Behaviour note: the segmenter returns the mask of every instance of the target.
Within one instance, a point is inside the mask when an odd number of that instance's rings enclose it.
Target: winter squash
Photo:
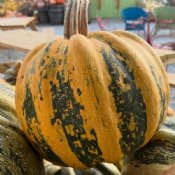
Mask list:
[[[17,78],[16,87],[16,103],[17,111],[20,122],[27,137],[41,155],[48,160],[56,164],[78,168],[92,167],[102,162],[116,163],[120,160],[123,154],[127,154],[137,150],[146,144],[152,137],[155,132],[166,116],[169,97],[169,92],[167,79],[165,71],[160,59],[151,47],[142,39],[135,35],[125,31],[117,31],[109,32],[103,31],[93,32],[88,34],[87,27],[87,17],[88,1],[73,0],[68,2],[65,18],[65,38],[59,37],[54,41],[38,46],[27,55],[22,64]]]
[[[58,38],[57,40],[39,46],[29,53],[22,64],[18,75],[16,87],[16,103],[18,116],[25,133],[39,152],[46,158],[54,163],[79,168],[90,167],[94,166],[100,162],[116,162],[121,159],[122,154],[127,154],[137,150],[149,141],[166,115],[168,101],[169,97],[168,84],[164,68],[158,56],[148,44],[138,37],[128,32],[122,31],[104,32],[95,32],[88,34],[86,25],[88,21],[83,19],[84,11],[87,11],[87,1],[70,1],[67,8],[65,24],[65,38]]]
[[[9,174],[18,175],[32,175],[30,174],[37,175],[44,175],[44,169],[42,160],[33,150],[28,143],[28,142],[24,136],[23,131],[16,125],[4,117],[0,115],[0,141],[1,139],[0,146],[1,153],[0,156],[0,174],[5,175],[11,175]]]
[[[30,147],[28,142],[24,136],[23,132],[20,128],[17,120],[16,111],[14,103],[14,87],[5,82],[3,79],[0,79],[0,95],[1,93],[0,100],[0,138],[1,142],[0,147],[1,152],[0,157],[0,174],[8,174],[12,173],[15,175],[22,175],[26,174],[43,175],[45,167],[45,175],[54,175],[58,174],[65,175],[94,175],[98,173],[104,174],[108,173],[108,175],[120,175],[119,170],[118,172],[117,167],[111,164],[104,163],[99,165],[95,168],[85,170],[81,170],[73,169],[69,167],[64,167],[56,166],[46,160],[43,168],[42,160]],[[15,78],[17,74],[17,69],[15,69],[16,65],[10,68],[7,72],[11,78],[7,80],[13,80],[13,85],[15,82]]]
[[[42,159],[36,153],[31,147],[24,135],[24,134],[19,125],[16,114],[15,103],[14,93],[15,91],[14,87],[5,82],[4,80],[0,79],[0,134],[0,174],[5,175],[11,175],[9,174],[18,175],[44,175],[44,168]]]
[[[20,128],[17,120],[16,111],[14,103],[14,87],[5,82],[3,79],[0,79],[0,95],[1,93],[0,100],[0,141],[1,139],[0,148],[1,152],[0,157],[0,174],[6,174],[23,175],[25,174],[44,175],[44,167],[45,169],[45,175],[54,175],[58,174],[65,175],[95,175],[99,173],[106,175],[107,172],[110,175],[121,175],[117,169],[117,167],[111,164],[104,163],[99,165],[95,168],[84,170],[79,170],[73,169],[69,167],[64,167],[56,166],[46,160],[43,168],[42,159],[31,149],[30,145],[24,136],[23,132]],[[10,80],[14,80],[11,82],[15,82],[15,76],[17,73],[16,66],[12,66],[6,73],[12,72]]]
[[[123,169],[122,170],[122,175],[173,175],[174,173],[175,172],[171,170],[175,168],[175,116],[171,117],[167,117],[164,123],[158,131],[147,145],[146,145],[141,149],[133,154],[130,155],[125,158],[125,165]]]

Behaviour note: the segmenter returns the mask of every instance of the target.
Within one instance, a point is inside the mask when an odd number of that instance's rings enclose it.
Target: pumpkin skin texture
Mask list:
[[[158,130],[149,143],[139,150],[133,154],[129,155],[130,156],[125,157],[124,166],[122,170],[122,175],[172,175],[174,174],[175,162],[175,116],[171,116],[173,117],[167,117],[165,121],[159,130]]]
[[[25,133],[28,138],[43,157],[57,164],[78,168],[92,167],[101,162],[115,163],[119,161],[123,154],[127,154],[137,150],[147,143],[152,137],[155,132],[166,116],[169,98],[169,94],[168,83],[165,71],[159,57],[147,43],[135,35],[124,31],[103,32],[105,31],[90,33],[88,37],[78,34],[72,36],[69,40],[61,38],[47,44],[39,46],[26,56],[22,64],[17,78],[16,89],[16,106],[19,119]]]
[[[17,119],[15,104],[15,88],[7,83],[2,79],[0,79],[0,174],[3,175],[11,175],[9,174],[18,175],[44,175],[44,167],[43,163],[42,158],[38,156],[34,150],[33,150],[25,137],[24,133],[21,129],[21,128]]]
[[[11,122],[0,115],[0,141],[1,139],[0,146],[0,174],[3,175],[11,175],[9,174],[18,175],[44,175],[44,168],[42,159],[33,151],[28,143],[28,142],[25,137],[22,130],[16,125]]]
[[[4,81],[4,79],[0,79],[0,115],[5,117],[5,118],[9,120],[17,125],[18,125],[18,121],[17,116],[15,102],[15,88],[16,87],[12,86]]]

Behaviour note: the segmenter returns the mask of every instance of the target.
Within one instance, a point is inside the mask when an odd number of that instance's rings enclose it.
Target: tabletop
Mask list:
[[[175,51],[171,50],[159,49],[156,48],[155,50],[158,54],[160,57],[162,61],[165,65],[175,63]]]
[[[167,73],[168,80],[170,87],[173,87],[174,89],[175,85],[175,74],[173,73]]]
[[[1,18],[0,23],[0,27],[2,30],[6,30],[14,28],[26,28],[27,26],[32,27],[34,28],[31,29],[35,30],[36,30],[36,28],[34,29],[35,26],[34,25],[34,24],[36,20],[36,18],[34,17],[15,17],[11,18]]]
[[[17,49],[25,51],[29,51],[31,50],[38,45],[44,43],[48,42],[48,41],[56,39],[59,36],[53,35],[55,34],[50,34],[33,31],[29,30],[24,30],[21,29],[17,30],[12,30],[4,31],[0,31],[0,47],[7,48]]]

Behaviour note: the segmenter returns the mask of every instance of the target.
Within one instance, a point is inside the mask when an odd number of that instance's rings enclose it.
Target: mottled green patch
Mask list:
[[[90,86],[90,82],[89,78],[86,78],[86,84],[88,88]]]
[[[68,46],[64,47],[62,50],[64,55],[66,55],[68,52]]]
[[[80,89],[78,87],[77,92],[77,93],[80,97],[82,94],[82,93]]]
[[[50,82],[52,97],[52,104],[54,111],[54,117],[51,121],[52,125],[57,125],[57,120],[61,121],[61,125],[63,129],[70,147],[70,148],[81,162],[88,167],[94,166],[95,165],[99,162],[103,161],[102,154],[102,153],[98,145],[98,141],[95,130],[92,128],[90,132],[92,138],[90,140],[87,136],[87,132],[84,128],[84,118],[81,114],[81,111],[84,110],[84,106],[82,104],[78,103],[74,96],[74,93],[69,80],[65,81],[64,73],[65,72],[61,71],[57,73],[58,86],[52,82]]]
[[[47,52],[49,52],[52,45],[55,41],[48,43],[46,47],[45,48],[45,52],[49,53]]]
[[[42,59],[39,67],[42,66],[44,66],[45,62],[45,59]]]
[[[47,158],[57,163],[58,164],[62,165],[66,165],[51,149],[47,142],[43,136],[41,131],[39,127],[39,123],[36,112],[33,100],[31,91],[28,84],[27,86],[26,84],[26,94],[25,99],[23,105],[23,114],[26,118],[26,122],[28,127],[28,134],[32,136],[35,140],[36,144],[40,147],[37,147],[42,150],[47,156]],[[34,126],[35,124],[35,133],[37,129],[37,132],[38,136],[37,138],[33,130],[34,128],[33,124]],[[33,121],[34,123],[31,122]]]
[[[121,121],[118,125],[118,127],[122,135],[122,137],[120,140],[121,150],[122,148],[123,153],[130,153],[136,150],[143,144],[147,127],[147,123],[146,108],[143,98],[143,96],[140,89],[137,88],[135,82],[135,78],[133,72],[129,70],[129,66],[127,65],[125,61],[121,61],[117,58],[120,57],[118,56],[123,57],[125,56],[121,53],[111,48],[108,53],[102,47],[101,52],[102,56],[106,64],[107,69],[109,74],[111,78],[111,82],[108,88],[109,90],[112,94],[115,101],[116,111],[117,113],[121,115],[120,119]],[[126,90],[120,85],[121,81],[122,81],[122,83],[129,86],[130,88]],[[133,120],[134,126],[133,128],[130,128],[131,120]],[[119,79],[123,76],[123,80]],[[127,58],[123,59],[127,61]]]
[[[150,68],[155,81],[159,92],[160,99],[160,103],[159,108],[161,112],[160,114],[160,118],[158,126],[159,127],[161,123],[162,123],[165,116],[166,106],[166,96],[164,92],[162,90],[162,79],[159,75],[158,79],[154,70],[154,68],[151,64],[150,67]]]
[[[48,56],[49,55],[45,54],[42,59],[41,59],[39,63],[39,68],[37,69],[41,70],[39,72],[39,84],[38,82],[39,86],[38,87],[39,91],[40,99],[43,99],[42,90],[42,81],[48,79],[49,75],[53,72],[53,69],[57,66],[57,62],[56,59],[58,59],[52,56],[49,56],[49,61],[47,60]]]
[[[33,57],[33,58],[31,62],[31,66],[29,71],[28,74],[33,75],[35,75],[36,71],[36,66],[37,66],[36,62],[37,64],[37,59],[40,54],[40,52],[36,53]]]
[[[140,150],[135,153],[133,157],[137,162],[137,163],[142,164],[158,164],[169,165],[174,164],[175,158],[175,151],[174,153],[175,148],[175,144],[166,140],[156,140],[149,142],[147,145]]]

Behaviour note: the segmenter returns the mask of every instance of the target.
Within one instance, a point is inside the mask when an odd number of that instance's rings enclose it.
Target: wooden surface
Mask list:
[[[11,30],[7,31],[0,31],[0,47],[7,48],[17,49],[25,51],[29,51],[38,45],[43,43],[48,42],[57,38],[59,36],[44,33],[27,30]]]
[[[175,63],[175,51],[171,50],[157,49],[155,49],[158,54],[160,57],[162,61],[165,65],[168,64],[170,64]]]
[[[32,30],[37,30],[35,26],[35,19],[36,21],[35,17],[14,17],[12,18],[1,18],[0,23],[0,29],[3,30],[7,30],[16,29],[23,28],[25,29],[27,27],[31,27]]]
[[[175,64],[175,51],[171,50],[157,49],[155,49],[158,54],[160,57],[165,66],[169,64]],[[167,73],[169,84],[169,86],[175,88],[175,74],[173,73]]]
[[[170,87],[175,87],[175,74],[173,73],[167,73],[168,77],[168,79]]]

